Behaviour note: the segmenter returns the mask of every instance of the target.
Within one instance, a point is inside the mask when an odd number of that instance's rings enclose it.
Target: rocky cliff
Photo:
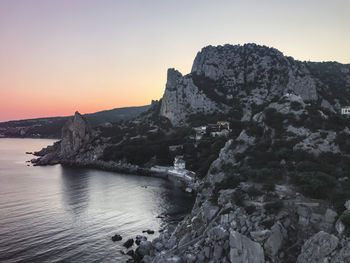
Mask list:
[[[349,149],[345,150],[337,135],[347,133],[346,138],[350,139],[349,133],[350,119],[343,118],[329,110],[306,103],[300,95],[286,94],[276,101],[268,104],[255,114],[237,137],[227,141],[226,145],[221,149],[219,157],[212,163],[208,173],[202,181],[192,213],[173,231],[166,231],[158,238],[147,244],[148,249],[144,249],[146,243],[142,243],[137,251],[143,258],[144,262],[225,262],[239,263],[254,262],[314,262],[350,262],[350,254],[346,252],[350,244],[349,232],[350,228],[350,192],[348,168],[350,164]]]
[[[60,146],[60,154],[58,155],[68,157],[76,153],[82,146],[88,144],[92,137],[92,130],[90,125],[84,116],[82,116],[79,112],[75,112],[74,117],[69,119],[65,124],[62,129],[62,138]]]
[[[184,76],[171,69],[162,103],[160,115],[168,117],[174,126],[188,124],[192,114],[202,114],[202,118],[217,113],[232,121],[232,109],[239,108],[242,114],[236,123],[242,130],[228,139],[216,160],[212,162],[208,173],[200,182],[201,186],[192,212],[174,231],[165,231],[155,241],[142,243],[136,252],[146,262],[230,262],[235,263],[258,262],[350,262],[350,254],[346,252],[350,244],[350,211],[348,206],[350,197],[349,171],[350,159],[350,119],[340,115],[340,107],[350,104],[350,66],[332,62],[318,63],[296,61],[292,58],[283,56],[278,50],[252,44],[241,46],[204,47],[197,55],[190,74]],[[205,101],[206,110],[185,105],[196,105],[196,101]]]
[[[342,105],[350,104],[350,66],[337,63],[321,63],[301,62],[285,56],[279,50],[253,44],[237,45],[236,46],[228,45],[214,47],[210,46],[203,48],[196,56],[190,74],[183,76],[173,68],[168,71],[168,79],[161,107],[161,115],[167,117],[175,125],[183,124],[189,115],[199,113],[228,112],[234,107],[238,107],[243,111],[245,120],[250,116],[252,105],[262,105],[282,96],[287,93],[299,94],[303,100],[317,102],[331,109],[338,109]]]
[[[189,76],[182,76],[182,74],[174,69],[169,69],[167,76],[166,90],[163,96],[160,111],[161,116],[168,118],[175,125],[181,125],[185,124],[186,117],[191,114],[197,113],[208,114],[220,111],[225,110],[225,107],[208,98],[193,82],[192,78]]]
[[[78,112],[75,112],[74,116],[69,118],[63,127],[61,132],[62,134],[61,140],[57,142],[52,146],[45,148],[40,151],[35,153],[38,156],[42,156],[38,159],[31,160],[37,165],[43,165],[61,163],[67,163],[74,162],[85,159],[90,160],[97,157],[92,157],[102,150],[95,146],[97,145],[92,146],[91,143],[96,136],[95,132],[92,129],[87,119]],[[94,153],[92,152],[97,151]]]

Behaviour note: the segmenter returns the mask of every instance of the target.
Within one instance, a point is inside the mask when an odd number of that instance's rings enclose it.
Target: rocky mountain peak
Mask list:
[[[184,76],[174,69],[169,69],[167,84],[162,103],[161,115],[168,118],[175,126],[185,122],[188,117],[193,114],[210,113],[227,113],[236,106],[244,112],[250,111],[251,105],[262,105],[275,100],[288,93],[292,93],[298,95],[305,101],[327,105],[327,108],[333,109],[333,105],[338,108],[343,104],[350,102],[346,99],[346,94],[350,94],[350,74],[347,65],[336,64],[329,62],[323,63],[303,62],[295,60],[291,57],[284,56],[283,53],[273,48],[252,44],[239,45],[209,46],[203,48],[196,56],[190,74]]]

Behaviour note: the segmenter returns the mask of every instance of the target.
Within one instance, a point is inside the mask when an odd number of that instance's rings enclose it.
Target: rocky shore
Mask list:
[[[105,161],[100,159],[104,149],[108,144],[99,138],[95,131],[91,128],[89,123],[85,117],[76,112],[73,118],[69,119],[62,129],[62,136],[61,140],[33,154],[38,157],[31,160],[31,163],[36,166],[52,165],[59,164],[74,167],[85,168],[89,168],[126,174],[132,174],[136,175],[157,177],[159,178],[168,179],[170,175],[166,172],[156,171],[146,167],[142,167],[125,162]],[[176,179],[176,181],[179,186],[184,189],[191,189],[191,192],[195,192],[198,186],[196,182]]]

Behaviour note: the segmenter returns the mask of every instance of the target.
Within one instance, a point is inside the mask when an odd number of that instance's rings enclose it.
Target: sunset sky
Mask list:
[[[86,113],[119,107],[143,105],[149,104],[152,99],[159,99],[164,91],[167,67],[175,67],[184,74],[189,73],[195,54],[205,45],[240,44],[251,42],[271,46],[298,60],[350,62],[350,0],[297,0],[291,1],[271,0],[239,1],[217,0],[146,0],[140,1],[124,0],[0,0],[0,121],[48,116],[71,115],[76,110]]]

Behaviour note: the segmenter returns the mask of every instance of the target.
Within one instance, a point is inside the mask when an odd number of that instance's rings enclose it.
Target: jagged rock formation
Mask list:
[[[196,56],[190,74],[183,76],[177,71],[173,69],[168,70],[168,79],[161,107],[161,115],[169,118],[173,125],[182,125],[190,115],[200,113],[228,112],[233,108],[239,107],[243,112],[249,116],[252,104],[259,105],[269,102],[287,93],[292,93],[298,95],[305,101],[319,102],[324,107],[333,110],[350,103],[350,66],[333,63],[310,63],[297,61],[290,57],[286,57],[279,50],[253,44],[247,44],[242,46],[238,45],[234,46],[228,45],[214,47],[210,46],[203,48]],[[344,96],[339,96],[341,91]]]
[[[92,138],[92,130],[88,122],[85,117],[80,114],[79,112],[75,112],[74,117],[69,119],[63,127],[62,130],[62,138],[60,146],[60,151],[59,155],[62,156],[68,157],[77,152],[82,146],[87,144]]]
[[[184,121],[188,115],[200,112],[200,113],[207,114],[219,111],[223,108],[219,105],[213,101],[208,98],[202,91],[201,92],[195,84],[194,86],[193,80],[188,76],[182,76],[182,74],[174,69],[168,69],[166,89],[162,99],[162,102],[160,112],[161,116],[168,118],[175,125],[179,125],[184,124]]]
[[[93,150],[94,148],[96,152],[101,152],[101,148],[97,147],[92,147],[90,144],[93,139],[95,135],[87,119],[78,112],[75,112],[74,116],[68,119],[62,129],[62,137],[60,141],[55,143],[53,146],[49,146],[36,153],[37,156],[42,156],[38,159],[31,160],[37,165],[43,165],[61,163],[72,162],[85,159],[91,159],[91,155],[96,155],[93,153],[89,153],[88,149]]]

